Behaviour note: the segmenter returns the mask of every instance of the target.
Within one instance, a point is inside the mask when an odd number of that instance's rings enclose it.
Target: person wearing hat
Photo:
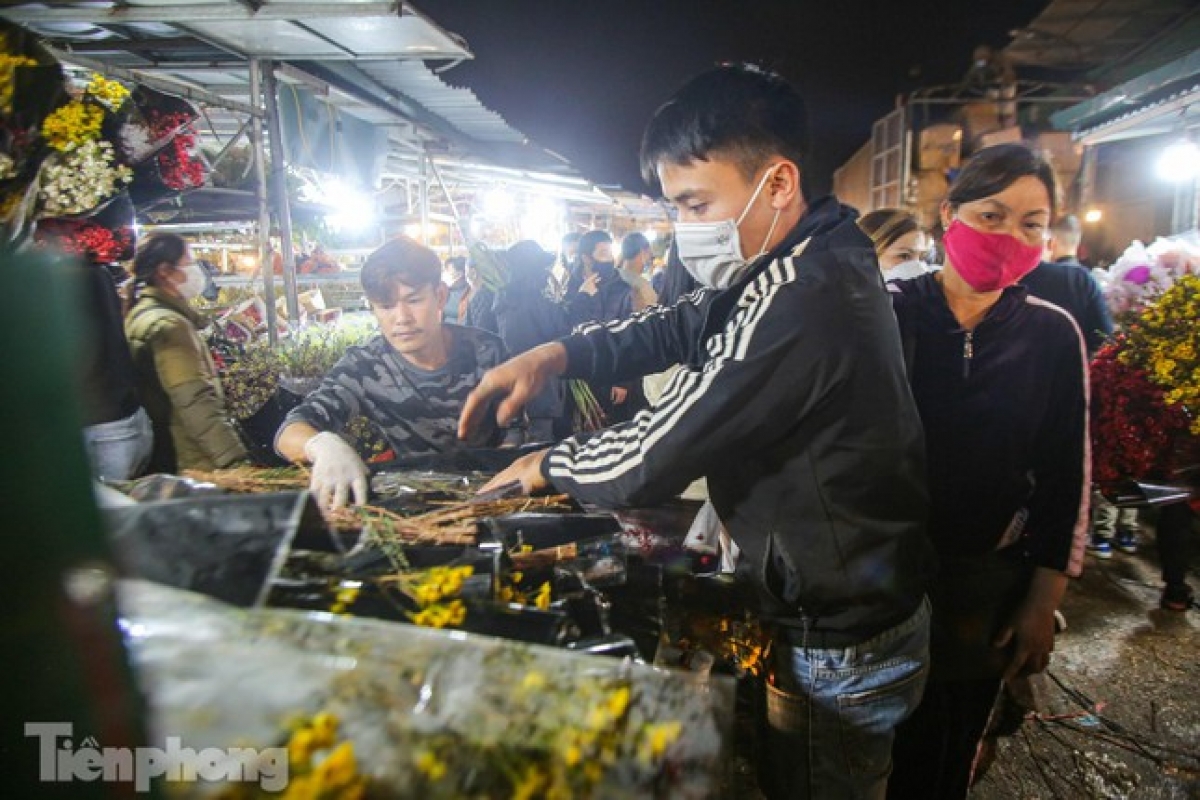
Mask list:
[[[555,256],[531,240],[522,240],[507,249],[503,255],[510,275],[508,282],[496,300],[495,310],[500,336],[509,354],[516,355],[566,335],[571,331],[567,308],[554,300],[550,282]],[[565,385],[563,380],[548,381],[546,386],[526,407],[528,426],[525,439],[529,442],[552,442],[561,437],[555,435],[555,421],[565,417]]]

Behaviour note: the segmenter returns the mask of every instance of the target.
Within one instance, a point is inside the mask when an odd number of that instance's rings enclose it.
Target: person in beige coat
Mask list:
[[[248,454],[227,413],[223,392],[210,354],[199,333],[204,320],[188,303],[205,288],[206,275],[193,258],[185,240],[175,234],[159,233],[149,236],[138,249],[134,262],[133,300],[124,325],[138,375],[139,390],[154,427],[154,447],[149,468],[151,472],[175,472],[188,469],[207,470],[226,467],[246,459]]]

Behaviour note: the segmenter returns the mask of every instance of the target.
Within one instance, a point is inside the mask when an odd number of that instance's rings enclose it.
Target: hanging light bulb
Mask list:
[[[1200,149],[1190,136],[1185,136],[1169,144],[1163,151],[1159,158],[1156,166],[1159,177],[1164,180],[1177,183],[1195,179],[1200,173]]]

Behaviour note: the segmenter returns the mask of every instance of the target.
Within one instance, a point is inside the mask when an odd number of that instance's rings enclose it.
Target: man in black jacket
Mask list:
[[[459,436],[469,432],[490,399],[502,395],[497,417],[507,419],[552,376],[568,375],[614,382],[684,364],[657,404],[622,425],[527,456],[497,477],[495,483],[519,479],[529,492],[553,487],[588,502],[615,507],[653,503],[672,497],[698,476],[707,476],[713,505],[742,552],[739,574],[757,589],[763,615],[779,625],[767,705],[769,729],[762,773],[770,796],[837,798],[882,797],[889,770],[894,726],[914,709],[923,689],[928,655],[928,607],[923,595],[932,553],[924,533],[927,499],[921,426],[906,380],[898,332],[870,241],[854,224],[855,213],[829,197],[808,199],[802,191],[806,122],[803,100],[784,80],[751,67],[730,65],[697,76],[655,114],[642,141],[642,167],[679,211],[676,238],[684,265],[708,288],[685,296],[670,308],[653,307],[622,321],[582,326],[565,340],[540,347],[487,373],[464,409]]]
[[[1113,323],[1100,287],[1087,268],[1076,258],[1080,239],[1080,226],[1077,218],[1072,215],[1065,215],[1052,225],[1050,247],[1052,260],[1043,262],[1021,280],[1021,284],[1027,287],[1032,295],[1048,301],[1068,312],[1075,320],[1085,338],[1089,355],[1093,355],[1113,332]]]

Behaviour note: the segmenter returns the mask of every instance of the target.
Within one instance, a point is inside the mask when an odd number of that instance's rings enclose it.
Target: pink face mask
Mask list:
[[[944,235],[943,242],[948,259],[965,282],[977,291],[984,292],[1005,288],[1013,285],[1037,266],[1041,259],[1043,251],[1042,246],[1028,245],[1007,234],[981,232],[957,219],[951,222]]]

